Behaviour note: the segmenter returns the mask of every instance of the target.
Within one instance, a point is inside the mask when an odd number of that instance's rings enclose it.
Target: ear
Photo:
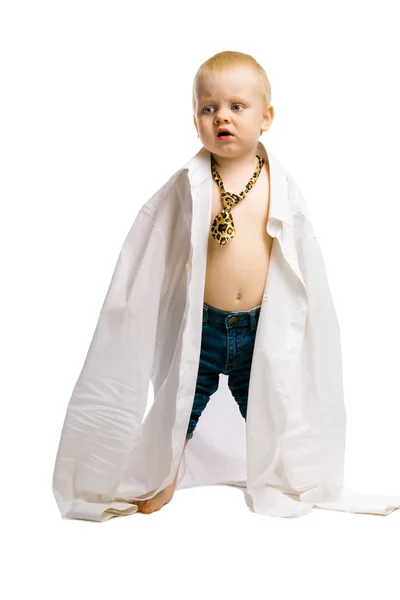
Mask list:
[[[193,121],[197,132],[198,134],[198,127],[196,117],[197,116],[193,115]]]
[[[266,110],[264,114],[262,123],[261,128],[261,133],[268,130],[271,125],[275,115],[274,113],[274,109],[272,105],[270,105]]]

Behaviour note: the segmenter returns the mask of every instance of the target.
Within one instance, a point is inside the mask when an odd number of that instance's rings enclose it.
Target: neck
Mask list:
[[[211,153],[212,158],[215,166],[218,172],[222,171],[227,174],[235,171],[242,170],[250,170],[254,168],[258,164],[258,160],[256,156],[257,148],[256,146],[255,148],[248,152],[239,156],[231,157],[226,157]]]

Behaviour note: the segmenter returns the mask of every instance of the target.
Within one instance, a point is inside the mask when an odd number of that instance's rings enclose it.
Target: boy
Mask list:
[[[253,58],[248,55],[232,52],[222,52],[205,63],[196,75],[193,88],[194,123],[203,146],[210,151],[213,161],[212,213],[210,219],[204,299],[208,316],[207,322],[203,324],[201,352],[195,398],[184,449],[191,438],[198,421],[218,383],[219,371],[231,375],[231,381],[235,381],[232,391],[242,414],[246,419],[247,397],[252,355],[259,314],[267,276],[273,239],[266,231],[269,208],[269,178],[268,165],[256,155],[259,136],[270,128],[274,115],[274,110],[270,103],[271,96],[270,85],[264,71]],[[137,502],[139,512],[150,513],[159,510],[172,499],[178,479],[179,467],[173,482],[151,499]],[[223,198],[233,198],[230,221],[226,225]],[[230,315],[239,317],[233,326],[227,327]],[[227,358],[227,348],[233,345],[235,349]],[[252,327],[252,312],[255,326]],[[216,218],[221,212],[221,219]],[[249,190],[243,188],[248,184]]]
[[[193,86],[194,123],[204,147],[142,206],[123,244],[86,358],[68,406],[53,474],[53,491],[63,517],[101,521],[117,516],[157,511],[170,501],[176,488],[222,483],[247,487],[255,513],[288,518],[308,514],[314,507],[368,514],[387,514],[400,507],[400,497],[364,496],[343,487],[346,425],[339,326],[322,255],[301,191],[283,165],[258,140],[259,135],[270,127],[275,113],[270,103],[270,85],[263,69],[250,55],[223,51],[201,65]],[[143,420],[151,380],[155,399],[147,417]],[[184,455],[184,476],[179,481],[179,468]],[[227,387],[219,384],[219,374],[227,376]],[[194,442],[185,450],[196,429]]]

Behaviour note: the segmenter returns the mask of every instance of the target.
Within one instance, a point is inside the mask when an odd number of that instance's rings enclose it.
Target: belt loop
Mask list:
[[[256,318],[255,311],[250,311],[250,318],[251,326],[251,330],[254,330],[256,327]]]
[[[208,321],[208,307],[204,302],[203,304],[203,325],[207,323]]]

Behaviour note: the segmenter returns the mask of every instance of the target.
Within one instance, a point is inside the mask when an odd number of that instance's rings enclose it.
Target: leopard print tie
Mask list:
[[[238,195],[225,191],[222,179],[216,170],[214,161],[211,155],[211,168],[213,176],[221,189],[221,196],[224,207],[216,216],[211,227],[211,236],[218,241],[221,246],[225,245],[234,237],[236,233],[233,220],[231,213],[232,208],[250,191],[257,180],[265,161],[261,156],[257,155],[259,162],[254,173],[242,192]]]

